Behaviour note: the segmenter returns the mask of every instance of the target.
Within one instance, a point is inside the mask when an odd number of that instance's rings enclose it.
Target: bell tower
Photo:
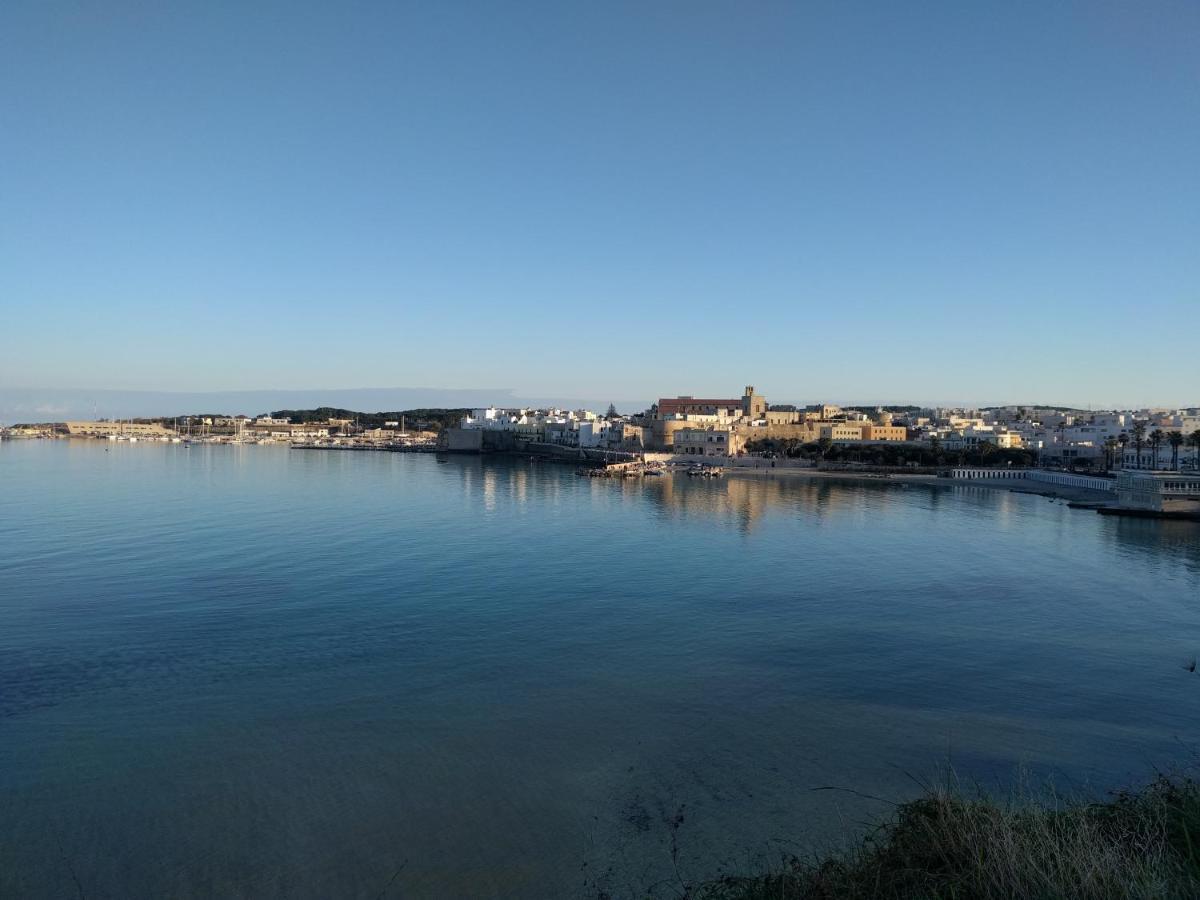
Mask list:
[[[755,389],[753,385],[749,385],[745,387],[744,394],[742,398],[742,411],[743,415],[752,419],[762,418],[766,411],[767,405],[765,397],[755,393]]]

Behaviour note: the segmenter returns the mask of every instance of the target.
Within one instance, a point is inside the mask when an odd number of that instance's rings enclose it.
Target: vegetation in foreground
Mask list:
[[[1190,778],[1161,776],[1141,791],[1120,792],[1103,803],[1072,802],[1053,796],[1035,798],[1025,791],[1005,800],[970,794],[953,785],[928,788],[922,797],[897,807],[895,815],[853,850],[822,859],[790,859],[774,871],[755,877],[727,877],[713,883],[684,887],[680,895],[692,900],[819,900],[870,898],[889,900],[1009,900],[1015,898],[1085,900],[1200,898],[1200,785]]]

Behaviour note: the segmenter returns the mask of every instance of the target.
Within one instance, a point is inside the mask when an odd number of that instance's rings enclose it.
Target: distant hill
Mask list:
[[[206,412],[223,415],[258,415],[280,409],[306,409],[326,407],[347,410],[378,410],[478,408],[490,406],[588,408],[606,410],[611,398],[520,397],[510,388],[441,389],[431,388],[384,388],[183,392],[80,389],[0,388],[0,423],[132,418],[171,417]],[[647,402],[616,399],[616,405],[623,413],[646,409]]]
[[[296,423],[322,422],[332,419],[350,419],[365,428],[383,427],[387,422],[404,420],[405,427],[412,430],[424,430],[439,431],[457,424],[471,408],[422,408],[394,411],[365,412],[333,407],[319,407],[312,409],[287,409],[272,411],[272,417],[287,418]]]

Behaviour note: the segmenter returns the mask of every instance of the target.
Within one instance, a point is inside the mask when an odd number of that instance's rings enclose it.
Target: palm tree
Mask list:
[[[1125,460],[1124,453],[1129,442],[1129,435],[1122,431],[1117,438],[1117,442],[1121,449],[1121,469],[1125,467],[1124,458]]]
[[[1133,427],[1134,442],[1136,450],[1136,468],[1142,469],[1142,450],[1145,445],[1146,425],[1144,422],[1136,422]]]
[[[1103,443],[1103,447],[1105,454],[1105,471],[1111,471],[1113,461],[1118,443],[1116,439],[1110,436]]]
[[[1172,449],[1172,470],[1179,471],[1179,450],[1184,441],[1183,433],[1177,430],[1173,430],[1166,435],[1166,439]]]
[[[1158,470],[1158,452],[1164,438],[1163,433],[1161,429],[1156,428],[1150,435],[1148,439],[1153,451],[1152,465],[1151,469]]]
[[[1200,470],[1200,429],[1192,432],[1188,439],[1189,443],[1191,443],[1194,449],[1194,464],[1197,469]]]

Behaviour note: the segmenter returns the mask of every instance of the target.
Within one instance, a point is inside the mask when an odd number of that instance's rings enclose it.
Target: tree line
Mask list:
[[[1134,444],[1137,468],[1142,468],[1143,449],[1150,448],[1150,469],[1159,468],[1160,449],[1164,443],[1172,449],[1170,470],[1178,470],[1181,448],[1189,444],[1194,450],[1198,461],[1200,461],[1200,429],[1185,435],[1179,430],[1164,431],[1163,429],[1148,430],[1146,423],[1137,421],[1131,430],[1132,434],[1123,432],[1116,438],[1108,438],[1104,443],[1106,466],[1120,448],[1122,459],[1129,444]]]
[[[945,450],[936,438],[926,446],[907,443],[835,443],[827,437],[814,442],[806,442],[796,439],[761,439],[749,441],[746,446],[747,451],[774,453],[784,457],[833,462],[850,462],[889,467],[902,467],[909,466],[930,467],[957,465],[1001,467],[1029,467],[1037,462],[1036,452],[1021,448],[1002,448],[985,441],[972,448],[951,451]]]
[[[364,428],[382,428],[386,422],[399,422],[403,417],[406,428],[415,430],[440,431],[458,424],[464,416],[471,412],[466,408],[421,408],[397,411],[364,412],[332,407],[320,407],[312,409],[292,410],[278,410],[271,413],[273,418],[286,418],[296,423],[323,422],[333,419],[346,419]]]

